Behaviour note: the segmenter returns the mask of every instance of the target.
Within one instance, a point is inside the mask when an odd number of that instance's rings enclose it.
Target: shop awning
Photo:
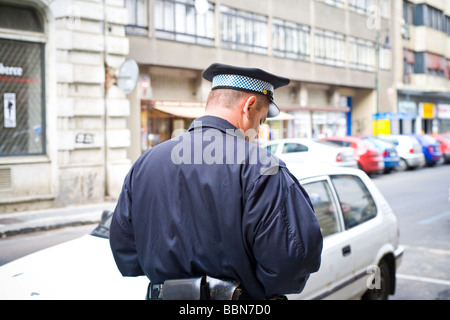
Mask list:
[[[205,104],[202,102],[176,101],[155,101],[153,107],[155,109],[172,115],[177,117],[191,119],[195,119],[200,117],[205,114]],[[295,116],[289,114],[284,112],[280,112],[280,113],[276,118],[266,119],[269,121],[273,121],[294,120]]]
[[[205,114],[205,105],[199,102],[169,101],[155,101],[154,105],[154,109],[170,114],[177,117],[191,119],[195,119],[200,117]]]
[[[280,112],[280,113],[277,117],[268,119],[266,120],[271,121],[278,121],[289,120],[293,120],[297,118],[295,116],[284,112]]]

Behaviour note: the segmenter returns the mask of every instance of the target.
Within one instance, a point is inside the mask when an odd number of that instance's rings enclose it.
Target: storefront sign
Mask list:
[[[417,103],[413,101],[399,101],[398,104],[398,112],[401,113],[407,114],[415,117],[416,115],[417,117]]]
[[[23,68],[19,67],[9,66],[4,66],[4,64],[2,63],[0,63],[0,75],[18,76],[22,76],[23,74]]]
[[[441,119],[450,119],[450,105],[443,104],[439,104],[438,106],[437,117]]]
[[[4,96],[4,127],[7,128],[15,128],[16,126],[16,94],[14,93],[5,93]]]
[[[421,103],[420,112],[421,110],[421,116],[425,119],[433,119],[434,117],[434,104],[432,103]]]
[[[390,125],[391,124],[390,120],[382,119],[384,120],[373,120],[373,134],[374,136],[381,135],[389,135],[391,134]]]

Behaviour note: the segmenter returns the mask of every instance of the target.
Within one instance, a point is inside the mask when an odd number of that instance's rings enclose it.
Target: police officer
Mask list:
[[[126,177],[113,217],[110,230],[110,243],[116,263],[123,276],[146,275],[153,284],[163,284],[166,280],[187,278],[207,275],[216,278],[238,281],[248,298],[261,299],[302,291],[310,274],[320,269],[322,238],[320,229],[307,193],[282,162],[252,142],[256,137],[259,125],[268,118],[278,116],[279,110],[274,102],[273,93],[275,89],[289,84],[290,80],[258,69],[238,67],[215,63],[204,71],[203,77],[212,83],[212,90],[208,98],[205,116],[195,120],[185,134],[150,149],[137,160]]]

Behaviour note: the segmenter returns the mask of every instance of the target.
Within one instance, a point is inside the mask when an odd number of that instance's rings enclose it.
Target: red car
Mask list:
[[[440,150],[443,155],[445,164],[446,163],[450,163],[450,133],[445,133],[441,134],[436,134],[432,136],[439,142],[440,146]]]
[[[344,137],[329,137],[321,139],[322,140],[332,142],[340,146],[350,147],[354,149],[355,159],[358,163],[359,168],[368,174],[381,173],[384,171],[384,161],[383,157],[380,153],[376,147],[372,142],[365,138],[350,136]]]

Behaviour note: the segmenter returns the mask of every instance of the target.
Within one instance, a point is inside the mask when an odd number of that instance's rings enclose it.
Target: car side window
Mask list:
[[[375,217],[377,213],[377,209],[374,201],[370,193],[360,178],[355,176],[347,175],[337,175],[331,177],[334,186],[339,199],[344,219],[346,229],[350,229],[367,221]]]
[[[268,145],[264,148],[268,151],[273,154],[275,154],[276,150],[277,150],[278,144],[270,144],[272,145]]]
[[[304,184],[302,183],[310,198],[317,218],[321,229],[322,235],[324,237],[341,231],[340,225],[339,223],[337,206],[335,200],[335,199],[332,195],[330,186],[328,181],[324,180]]]
[[[285,143],[283,147],[283,152],[281,153],[291,153],[300,152],[304,152],[308,151],[308,147],[298,143]]]

